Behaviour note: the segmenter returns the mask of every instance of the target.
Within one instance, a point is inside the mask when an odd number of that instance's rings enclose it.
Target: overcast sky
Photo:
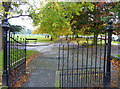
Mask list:
[[[25,26],[27,29],[34,30],[35,28],[32,23],[32,20],[30,18],[26,17],[21,17],[17,18],[13,18],[9,20],[10,24],[13,25],[18,25]]]
[[[33,30],[35,30],[35,27],[33,27],[32,21],[33,20],[29,18],[31,17],[24,16],[20,16],[22,17],[13,18],[12,17],[9,21],[11,25],[19,25],[24,26],[28,29]],[[26,15],[24,11],[26,11],[27,10],[29,6],[27,4],[25,5],[21,5],[20,7],[23,11],[23,13],[21,14]],[[32,2],[31,0],[31,5],[34,3],[38,8],[40,6],[39,3],[35,2]],[[17,16],[16,14],[15,16]]]

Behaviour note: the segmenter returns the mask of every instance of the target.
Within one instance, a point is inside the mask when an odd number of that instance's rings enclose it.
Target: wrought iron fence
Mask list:
[[[4,58],[3,77],[2,82],[3,80],[3,85],[9,86],[10,87],[14,86],[14,85],[22,76],[23,75],[26,73],[26,40],[19,37],[20,36],[14,36],[16,35],[11,32],[13,30],[9,27],[7,27],[6,22],[7,24],[7,20],[6,19],[3,25],[4,37]]]
[[[102,40],[102,36],[101,34],[101,38],[96,40],[98,41],[95,43],[97,44],[91,43],[92,39],[86,39],[86,42],[82,43],[79,41],[77,41],[75,45],[75,43],[68,43],[70,42],[64,43],[59,45],[59,53],[58,68],[60,72],[60,78],[59,76],[60,83],[60,87],[96,87],[103,86],[105,74],[106,58],[106,41],[104,40]]]
[[[70,42],[65,43],[65,41],[59,45],[59,52],[58,63],[59,83],[59,87],[95,87],[110,87],[111,75],[111,49],[112,31],[114,30],[112,26],[112,21],[109,21],[108,24],[109,24],[107,30],[101,33],[101,37],[99,38],[94,39],[90,38],[86,38],[86,42],[82,42],[81,40],[76,42],[77,43],[68,43]],[[108,39],[107,37],[108,34]]]
[[[26,73],[26,43],[25,39],[23,39],[18,36],[15,38],[14,34],[10,33],[8,47],[9,47],[8,51],[9,55],[8,54],[9,57],[8,58],[9,62],[8,60],[9,64],[8,62],[9,72],[9,77],[10,83],[11,85],[9,86],[11,86],[15,84],[16,81],[20,78],[21,78],[22,75]]]

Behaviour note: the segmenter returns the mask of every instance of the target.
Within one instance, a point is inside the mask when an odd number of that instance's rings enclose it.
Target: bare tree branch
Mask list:
[[[8,19],[15,18],[23,16],[25,16],[32,17],[29,15],[19,15],[17,16],[13,16],[8,18]]]

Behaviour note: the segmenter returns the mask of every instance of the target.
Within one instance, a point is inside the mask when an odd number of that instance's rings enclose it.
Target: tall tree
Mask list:
[[[70,21],[73,17],[72,13],[73,15],[73,13],[77,14],[81,14],[79,12],[83,13],[82,12],[82,7],[85,6],[83,7],[88,7],[89,9],[93,9],[93,7],[91,3],[79,3],[81,4],[70,2],[50,2],[48,3],[44,6],[41,8],[38,9],[40,10],[36,13],[33,13],[32,17],[33,17],[34,24],[37,26],[39,26],[38,30],[42,30],[42,32],[50,34],[52,37],[60,35],[68,35],[72,33],[71,27],[70,25]]]
[[[94,2],[93,5],[94,3],[94,7],[93,11],[91,11],[88,9],[83,8],[83,13],[79,15],[74,15],[76,14],[72,15],[75,17],[72,19],[71,20],[71,25],[73,29],[73,31],[79,30],[77,31],[79,31],[83,34],[87,34],[85,35],[93,33],[94,34],[94,42],[96,42],[95,40],[96,40],[99,33],[101,33],[102,30],[106,28],[103,28],[108,20],[112,18],[113,18],[113,11],[110,10],[113,8],[114,8],[115,3],[109,2],[110,3],[106,2]]]
[[[25,27],[18,25],[12,25],[10,26],[12,30],[12,32],[18,32],[25,31]]]

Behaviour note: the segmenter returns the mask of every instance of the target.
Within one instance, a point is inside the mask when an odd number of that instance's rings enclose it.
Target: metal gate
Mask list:
[[[4,57],[3,65],[4,63],[3,70],[2,80],[3,85],[10,87],[14,86],[14,85],[22,76],[23,75],[26,73],[26,43],[25,39],[23,39],[19,37],[12,33],[12,29],[10,27],[8,21],[7,23],[8,19],[4,19],[4,22],[2,26],[3,30],[3,39],[4,37],[3,43],[4,41],[3,45],[4,49],[3,47],[4,51],[4,55],[3,59]]]
[[[111,41],[112,33],[113,29],[111,25],[112,24],[111,20],[108,24],[109,24],[109,26],[107,30],[102,34],[101,34],[99,38],[95,39],[91,37],[86,37],[84,42],[80,40],[75,43],[63,42],[59,45],[59,55],[58,59],[59,83],[59,87],[110,87],[111,68],[111,62],[110,64],[111,56]],[[85,39],[83,38],[81,37],[81,39]],[[94,43],[93,41],[94,39]]]

